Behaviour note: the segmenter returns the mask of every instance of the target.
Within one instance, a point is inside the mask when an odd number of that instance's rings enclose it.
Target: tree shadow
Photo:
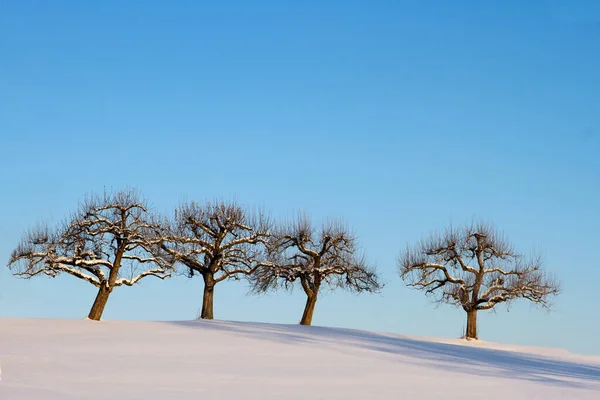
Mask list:
[[[348,329],[308,326],[270,324],[249,322],[203,321],[181,321],[168,323],[180,326],[231,332],[250,336],[256,339],[306,345],[329,342],[413,358],[421,364],[430,365],[436,368],[480,376],[498,377],[531,381],[561,386],[600,389],[600,365],[580,363],[532,354],[478,347],[467,344],[447,344],[409,338],[396,335],[361,331]]]

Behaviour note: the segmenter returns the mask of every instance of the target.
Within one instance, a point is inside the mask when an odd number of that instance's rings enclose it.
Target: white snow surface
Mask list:
[[[562,350],[511,346],[462,340],[423,338],[333,328],[217,321],[167,322],[63,320],[50,319],[0,319],[0,400],[43,399],[268,399],[512,399],[600,399],[600,357],[577,355]]]

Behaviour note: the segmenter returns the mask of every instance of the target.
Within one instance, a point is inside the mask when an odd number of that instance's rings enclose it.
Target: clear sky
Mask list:
[[[600,257],[600,156],[600,1],[216,1],[97,1],[0,1],[0,260],[5,263],[25,228],[41,220],[57,222],[73,210],[86,192],[136,186],[160,212],[170,212],[180,201],[224,198],[264,207],[280,218],[304,209],[317,220],[330,216],[344,217],[359,237],[367,257],[377,264],[388,286],[378,295],[328,294],[319,298],[313,323],[430,336],[459,337],[463,332],[466,314],[449,306],[435,307],[422,293],[406,288],[398,276],[395,261],[401,247],[447,225],[483,218],[499,226],[522,252],[541,250],[548,268],[562,279],[564,291],[551,314],[523,302],[479,315],[480,337],[487,341],[559,347],[582,353],[600,354]],[[71,276],[17,280],[4,267],[0,269],[0,316],[85,318],[96,288]],[[105,319],[193,320],[201,305],[201,279],[147,280],[135,287],[116,288],[104,314]],[[215,316],[220,319],[297,323],[304,304],[302,291],[247,297],[245,284],[225,282],[216,287]]]

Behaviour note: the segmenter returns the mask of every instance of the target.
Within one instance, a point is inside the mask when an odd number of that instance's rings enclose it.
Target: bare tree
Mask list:
[[[315,229],[307,216],[299,216],[295,222],[278,230],[271,241],[269,248],[269,262],[259,268],[250,278],[253,285],[253,292],[258,293],[281,288],[292,289],[295,283],[299,282],[307,297],[306,303],[300,324],[311,325],[314,310],[321,287],[326,285],[333,289],[342,288],[357,292],[377,292],[383,287],[374,268],[368,266],[364,258],[357,255],[358,250],[356,238],[340,223],[336,222],[323,225],[320,229]]]
[[[109,297],[114,288],[123,285],[132,286],[146,276],[153,276],[163,279],[170,276],[171,263],[168,258],[160,255],[160,238],[155,235],[161,228],[143,201],[134,190],[129,189],[115,194],[93,195],[86,198],[75,213],[53,229],[44,226],[31,230],[25,234],[17,248],[12,253],[8,265],[14,275],[25,278],[29,278],[42,274],[55,277],[63,272],[88,282],[99,289],[88,316],[92,320],[100,320]]]
[[[448,228],[443,235],[435,235],[402,252],[398,260],[400,276],[408,285],[424,291],[428,295],[434,295],[436,302],[452,304],[463,308],[467,315],[466,339],[477,339],[477,311],[493,309],[497,304],[510,302],[519,298],[523,298],[548,309],[550,296],[560,293],[559,283],[543,272],[540,258],[528,259],[517,253],[504,237],[490,225],[479,223],[459,229]]]
[[[165,234],[166,240],[161,247],[184,266],[190,277],[197,273],[203,277],[204,283],[202,309],[200,317],[204,319],[213,319],[214,288],[216,284],[227,279],[239,279],[240,275],[252,274],[265,258],[265,245],[270,234],[270,219],[261,212],[251,213],[235,203],[209,202],[203,205],[193,202],[181,205],[176,211],[174,220],[170,224],[169,231]]]

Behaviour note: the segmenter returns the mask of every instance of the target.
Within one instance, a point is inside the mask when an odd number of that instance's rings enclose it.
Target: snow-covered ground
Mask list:
[[[418,338],[342,329],[218,321],[184,322],[151,322],[23,319],[0,319],[0,400],[45,399],[308,399],[561,399],[600,399],[600,357],[575,355],[561,350],[509,346],[480,342]]]

